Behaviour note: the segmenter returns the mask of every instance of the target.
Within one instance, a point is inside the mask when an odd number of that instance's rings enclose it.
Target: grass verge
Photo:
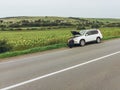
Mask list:
[[[106,37],[102,39],[104,40],[108,40],[118,38],[120,38],[120,36],[114,36],[110,37]]]
[[[20,51],[8,52],[1,54],[0,53],[0,58],[4,58],[16,56],[27,54],[38,52],[40,52],[48,50],[56,49],[64,47],[67,47],[66,43],[62,43],[60,44],[48,45],[49,46],[39,47],[33,48],[25,50]]]

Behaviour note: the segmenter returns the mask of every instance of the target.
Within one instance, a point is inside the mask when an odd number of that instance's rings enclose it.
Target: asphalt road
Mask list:
[[[32,56],[21,58],[15,58],[9,61],[0,63],[0,90],[120,90],[120,39],[116,39],[116,40],[107,41],[99,44],[91,44],[87,45],[84,47],[76,47],[71,49],[59,50],[53,52],[53,51],[38,55],[39,54]]]

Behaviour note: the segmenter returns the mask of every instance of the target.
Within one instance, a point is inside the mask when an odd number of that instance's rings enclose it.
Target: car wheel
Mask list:
[[[100,43],[101,41],[102,40],[98,37],[96,40],[97,43]]]
[[[71,48],[74,46],[74,41],[72,40],[71,39],[68,43],[68,47]]]
[[[85,46],[85,40],[81,40],[80,42],[80,46]]]

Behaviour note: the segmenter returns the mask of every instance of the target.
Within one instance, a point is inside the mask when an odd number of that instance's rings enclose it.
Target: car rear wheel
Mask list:
[[[80,46],[85,46],[85,40],[81,40],[80,42]]]
[[[96,40],[97,43],[100,43],[101,41],[102,40],[98,37]]]

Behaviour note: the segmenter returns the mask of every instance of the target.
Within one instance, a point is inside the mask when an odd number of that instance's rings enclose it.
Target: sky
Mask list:
[[[0,17],[4,17],[21,16],[52,16],[69,17],[77,17],[94,18],[120,18],[120,0],[0,0]]]

